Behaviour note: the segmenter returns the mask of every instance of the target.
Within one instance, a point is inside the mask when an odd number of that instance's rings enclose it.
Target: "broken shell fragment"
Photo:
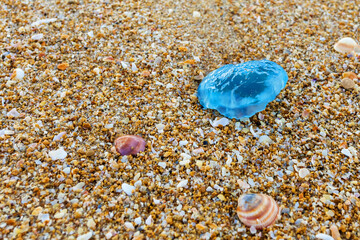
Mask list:
[[[357,52],[358,54],[360,51],[360,47],[356,42],[354,39],[347,37],[345,38],[343,38],[337,42],[334,46],[334,49],[339,52],[344,54]]]
[[[344,78],[348,78],[354,80],[358,78],[356,74],[353,72],[346,72],[342,74],[343,79]]]
[[[355,83],[352,79],[348,78],[344,78],[343,80],[342,78],[341,85],[342,87],[346,89],[353,89],[355,87]]]
[[[238,202],[237,213],[239,218],[246,226],[253,227],[257,229],[262,229],[274,224],[277,219],[279,215],[279,208],[277,204],[273,198],[267,195],[263,194],[245,194],[240,196]]]
[[[114,144],[115,146],[116,151],[122,155],[135,155],[139,153],[140,152],[145,150],[145,146],[146,144],[144,139],[139,136],[131,135],[126,135],[116,139]]]

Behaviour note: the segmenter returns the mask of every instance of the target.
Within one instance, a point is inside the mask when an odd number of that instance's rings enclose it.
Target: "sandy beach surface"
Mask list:
[[[334,44],[345,36],[359,41],[359,1],[281,0],[260,1],[226,0],[126,0],[122,1],[100,0],[1,0],[0,6],[0,239],[271,239],[360,239],[359,120],[359,59],[349,54],[343,54],[334,50]],[[284,68],[290,78],[286,87],[264,110],[247,120],[225,119],[215,110],[203,109],[196,96],[197,87],[205,75],[224,65],[262,59],[274,61]],[[280,218],[271,226],[259,231],[248,227],[239,220],[236,211],[239,197],[245,193],[260,193],[270,195],[280,207]],[[141,136],[146,142],[146,149],[135,156],[121,156],[112,151],[115,138],[128,134]],[[342,84],[344,72],[353,77],[351,83]]]

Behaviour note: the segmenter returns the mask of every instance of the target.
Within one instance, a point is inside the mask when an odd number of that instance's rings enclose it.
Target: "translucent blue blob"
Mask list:
[[[266,60],[251,61],[236,65],[230,64],[213,71],[203,79],[198,88],[197,95],[201,105],[205,108],[214,109],[218,111],[223,115],[229,118],[234,118],[239,119],[252,116],[256,113],[264,110],[267,104],[275,99],[276,97],[285,86],[288,80],[288,75],[282,67],[274,62]]]

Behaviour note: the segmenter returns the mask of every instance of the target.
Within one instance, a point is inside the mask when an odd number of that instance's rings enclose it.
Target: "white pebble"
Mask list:
[[[47,221],[51,220],[50,219],[49,216],[49,214],[44,214],[40,213],[38,216],[38,219],[42,221],[42,222]]]
[[[20,113],[14,108],[8,112],[7,115],[9,117],[15,117],[15,118],[20,116]]]
[[[185,187],[188,183],[188,180],[183,180],[179,182],[177,186],[177,188]]]
[[[132,63],[132,71],[134,72],[138,71],[138,69],[135,64],[136,63]]]
[[[142,218],[140,217],[136,218],[135,217],[134,221],[136,225],[140,225],[142,222]]]
[[[127,231],[134,231],[135,229],[132,223],[128,222],[125,222],[124,225]]]
[[[45,19],[39,20],[35,22],[32,23],[31,26],[37,26],[45,23],[49,23],[53,22],[57,20],[56,18],[52,18],[48,19]]]
[[[54,218],[59,219],[64,217],[67,212],[67,209],[65,209],[61,210],[61,211],[56,213],[54,216]]]
[[[262,135],[261,137],[260,135],[259,142],[262,144],[268,144],[272,142],[271,138],[266,135]]]
[[[213,121],[211,124],[213,127],[218,127],[220,125],[225,126],[229,124],[230,123],[229,119],[225,118],[221,118],[221,119]]]
[[[98,75],[98,73],[99,75],[101,70],[99,68],[95,68],[94,67],[93,72]]]
[[[307,168],[302,168],[299,170],[299,174],[300,178],[304,178],[311,173],[310,172]]]
[[[193,17],[196,18],[200,18],[201,16],[200,12],[196,11],[193,12]]]
[[[88,240],[93,236],[93,232],[88,232],[88,233],[81,235],[77,237],[77,240]]]
[[[164,127],[165,129],[165,125],[160,123],[161,124],[156,124],[155,126],[160,134],[161,132],[162,134]]]
[[[326,234],[319,233],[321,234],[317,234],[316,237],[317,238],[324,240],[334,240],[334,238]]]
[[[187,140],[183,140],[179,142],[179,146],[184,146],[188,144],[188,141]]]
[[[351,152],[347,149],[342,149],[341,152],[342,153],[348,157],[351,158],[352,156]]]
[[[166,165],[167,167],[166,162],[159,162],[158,165],[163,168],[166,169]]]
[[[147,225],[151,225],[153,222],[152,216],[150,214],[149,216],[146,220],[145,222]]]
[[[85,185],[85,183],[83,182],[78,183],[75,187],[74,185],[73,189],[74,191],[79,190],[81,190]]]
[[[63,171],[65,174],[69,174],[71,170],[70,167],[67,167],[63,169]]]
[[[131,196],[133,191],[135,190],[135,187],[130,185],[126,183],[123,183],[122,185],[122,189],[127,195]]]
[[[54,136],[53,141],[57,141],[61,140],[61,139],[65,134],[66,136],[66,132],[62,132],[58,134],[59,135]]]
[[[42,39],[44,35],[42,34],[36,34],[32,36],[31,39],[33,40],[37,40],[37,41]]]
[[[112,229],[108,231],[105,235],[106,239],[110,239],[118,233],[114,230]]]
[[[89,218],[87,222],[87,226],[92,229],[94,229],[96,226],[96,224],[94,220],[92,219],[94,218]]]
[[[13,71],[12,75],[13,74],[11,77],[12,79],[14,78],[18,80],[22,80],[23,79],[25,74],[23,70],[19,68],[17,68]]]
[[[65,152],[63,148],[59,148],[58,150],[51,151],[49,152],[49,156],[50,156],[52,160],[61,160],[66,158],[67,154],[66,150]]]

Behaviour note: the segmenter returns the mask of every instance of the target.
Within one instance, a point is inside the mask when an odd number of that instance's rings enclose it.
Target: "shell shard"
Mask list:
[[[239,218],[246,226],[253,227],[257,229],[262,229],[274,224],[278,217],[280,212],[279,208],[277,204],[273,198],[267,195],[263,194],[245,194],[240,196],[238,202],[237,213]]]
[[[360,47],[356,42],[354,39],[348,37],[340,39],[334,46],[334,49],[339,52],[344,54],[351,53],[355,53],[353,52],[359,53],[360,51]]]
[[[120,154],[123,155],[135,155],[142,151],[144,151],[146,143],[144,139],[139,136],[131,135],[126,135],[120,137],[116,139],[114,143],[116,151]]]

